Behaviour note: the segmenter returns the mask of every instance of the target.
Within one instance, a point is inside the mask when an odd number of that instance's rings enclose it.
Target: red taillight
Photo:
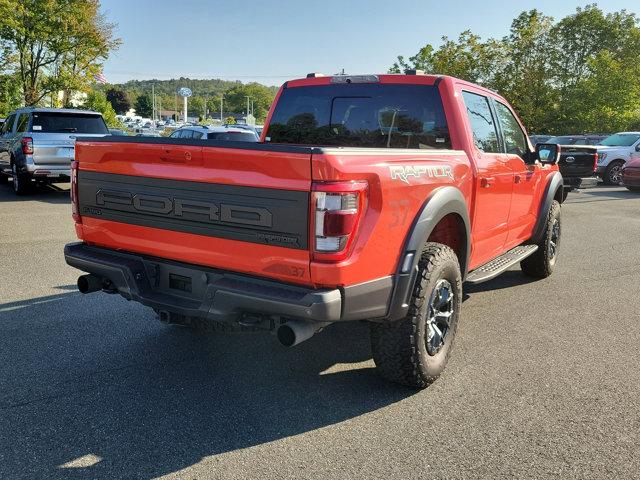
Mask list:
[[[595,172],[597,171],[599,156],[597,152],[596,152],[594,156],[594,164],[593,171]]]
[[[33,144],[33,139],[30,137],[25,137],[21,139],[22,149],[23,154],[28,155],[32,154],[34,153]]]
[[[78,200],[78,181],[77,183],[78,162],[74,160],[71,164],[71,190],[72,212],[72,217],[76,223],[82,223],[82,219],[79,213]]]
[[[331,262],[343,260],[349,255],[355,238],[357,229],[367,204],[367,189],[368,185],[366,181],[353,181],[349,182],[314,182],[312,186],[312,211],[313,217],[311,235],[313,241],[312,254],[313,260]]]

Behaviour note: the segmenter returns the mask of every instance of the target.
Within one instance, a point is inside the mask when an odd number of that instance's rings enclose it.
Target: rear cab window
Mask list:
[[[354,84],[348,84],[294,87],[283,90],[273,114],[264,139],[270,143],[327,146],[420,149],[451,149],[451,142],[440,94],[436,86],[387,84]]]
[[[92,134],[109,134],[107,127],[101,115],[83,114],[56,112],[34,112],[31,128],[31,132],[54,133],[69,133]]]

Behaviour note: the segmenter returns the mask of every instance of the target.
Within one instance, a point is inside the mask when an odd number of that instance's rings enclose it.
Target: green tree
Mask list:
[[[106,90],[106,98],[110,103],[117,114],[125,114],[131,107],[131,102],[127,94],[124,90],[117,88],[113,87]]]
[[[116,113],[111,104],[104,93],[100,91],[92,91],[87,94],[87,97],[84,103],[83,108],[99,112],[101,113],[105,121],[109,127],[116,127],[121,125],[116,118]]]
[[[550,67],[554,73],[554,85],[558,93],[556,114],[551,126],[552,131],[613,131],[631,128],[638,113],[637,92],[640,87],[640,29],[638,25],[638,17],[634,14],[623,11],[606,14],[595,5],[589,5],[584,8],[578,8],[575,13],[560,20],[552,31],[551,42],[555,48]]]
[[[91,77],[100,67],[100,63],[108,57],[110,50],[118,46],[119,41],[112,36],[113,26],[105,22],[103,17],[99,14],[99,0],[0,0],[0,37],[3,49],[7,51],[12,59],[21,86],[25,105],[36,105],[46,96],[59,90],[81,89],[87,86]]]
[[[504,49],[502,43],[491,39],[486,42],[481,41],[480,37],[468,30],[460,34],[457,40],[452,40],[444,35],[441,46],[437,49],[428,44],[415,55],[406,60],[401,55],[390,69],[390,73],[401,73],[408,69],[422,70],[428,73],[448,75],[467,80],[476,83],[491,84],[500,68],[504,54]]]
[[[638,128],[640,123],[640,23],[637,16],[624,10],[606,14],[595,5],[587,5],[557,22],[537,10],[524,11],[513,20],[509,34],[499,40],[490,39],[485,41],[468,31],[464,32],[455,41],[444,37],[443,42],[437,49],[428,44],[407,60],[400,55],[389,71],[398,73],[407,68],[422,69],[430,73],[448,74],[481,84],[499,92],[512,104],[529,130],[538,133],[562,134],[596,132],[610,132]]]
[[[0,75],[0,116],[5,118],[11,111],[22,105],[22,97],[19,82],[15,75],[10,75],[6,74],[4,75]]]
[[[137,97],[134,104],[134,108],[137,115],[144,117],[151,117],[153,108],[151,98],[148,94],[144,94]]]
[[[206,115],[206,107],[205,98],[198,96],[192,96],[189,101],[188,109],[191,115],[197,115],[200,119],[204,119]]]
[[[553,52],[553,47],[550,42],[550,33],[553,26],[553,19],[536,10],[520,13],[512,22],[510,34],[502,40],[507,60],[490,86],[505,96],[513,106],[528,129],[534,132],[546,131],[558,107],[556,92],[553,87],[553,77],[549,62]]]
[[[224,93],[224,108],[226,112],[242,113],[247,111],[247,96],[251,105],[253,106],[253,113],[257,120],[262,121],[265,119],[272,102],[275,96],[274,90],[257,83],[251,83],[246,85],[242,84],[233,87]]]

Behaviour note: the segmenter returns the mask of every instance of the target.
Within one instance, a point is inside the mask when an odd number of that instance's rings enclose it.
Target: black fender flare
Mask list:
[[[459,259],[463,279],[466,275],[471,247],[469,214],[466,201],[461,191],[453,186],[447,186],[436,189],[432,192],[422,206],[415,218],[408,232],[400,257],[395,275],[393,290],[386,319],[395,320],[405,317],[409,307],[409,299],[418,270],[419,254],[420,250],[440,221],[449,214],[457,214],[463,221],[465,233]],[[410,265],[405,265],[407,257],[412,254]]]
[[[562,175],[557,171],[550,175],[550,178],[547,182],[536,221],[531,238],[527,243],[532,244],[538,244],[543,238],[548,215],[553,201],[558,195],[561,204],[564,200],[565,196],[563,195],[564,183]]]

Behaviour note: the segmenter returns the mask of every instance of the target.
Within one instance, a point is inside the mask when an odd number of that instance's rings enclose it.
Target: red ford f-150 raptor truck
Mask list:
[[[440,375],[450,354],[462,303],[462,283],[487,281],[519,262],[525,274],[543,279],[554,271],[560,239],[560,206],[564,184],[556,164],[559,146],[545,143],[532,148],[523,127],[507,101],[495,93],[465,81],[413,71],[403,75],[321,76],[317,74],[284,83],[271,107],[260,143],[220,142],[213,140],[111,137],[78,140],[72,174],[72,203],[77,235],[83,241],[65,246],[66,263],[88,273],[77,280],[82,293],[103,290],[152,307],[163,321],[185,325],[207,325],[222,329],[261,329],[276,331],[281,344],[295,345],[331,323],[364,320],[370,323],[372,356],[380,373],[392,381],[424,388]]]

